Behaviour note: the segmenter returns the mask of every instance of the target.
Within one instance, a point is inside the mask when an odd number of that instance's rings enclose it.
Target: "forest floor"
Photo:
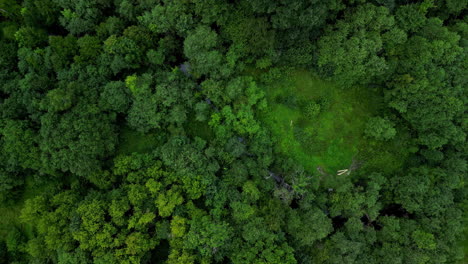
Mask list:
[[[379,168],[385,172],[393,171],[402,167],[408,153],[398,153],[402,150],[398,145],[398,140],[387,142],[380,142],[364,138],[364,131],[367,120],[371,117],[379,114],[379,110],[383,103],[383,98],[376,89],[357,87],[342,89],[327,81],[321,80],[307,71],[299,71],[291,74],[287,77],[265,88],[270,109],[263,114],[262,118],[272,132],[278,151],[291,157],[303,165],[306,170],[315,174],[320,166],[325,174],[336,175],[338,170],[346,169],[352,164],[353,160],[363,161],[366,167]],[[310,115],[310,103],[320,106],[320,111],[315,115]]]

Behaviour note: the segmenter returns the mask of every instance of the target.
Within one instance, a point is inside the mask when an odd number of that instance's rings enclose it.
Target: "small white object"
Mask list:
[[[348,173],[348,169],[342,169],[344,170],[339,170],[337,171],[337,175],[342,175],[346,173],[347,171]]]

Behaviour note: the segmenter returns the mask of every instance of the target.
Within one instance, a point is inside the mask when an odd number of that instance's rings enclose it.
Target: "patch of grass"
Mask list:
[[[391,169],[398,168],[404,161],[405,156],[396,156],[394,151],[400,151],[399,147],[394,149],[389,142],[377,142],[364,137],[364,131],[367,120],[374,115],[378,115],[382,102],[382,96],[375,90],[369,88],[357,87],[346,89],[339,88],[330,82],[324,81],[307,72],[303,71],[294,73],[290,76],[265,88],[270,108],[261,117],[270,129],[275,139],[279,151],[292,157],[303,165],[308,171],[315,173],[319,165],[327,172],[334,175],[337,170],[348,168],[354,158],[364,158],[369,166],[374,167],[394,165]],[[318,114],[310,114],[310,104],[320,105]]]
[[[189,136],[194,137],[199,137],[205,140],[210,140],[214,138],[214,134],[211,128],[208,124],[208,122],[204,122],[198,121],[196,120],[194,115],[189,115],[189,119],[187,123],[185,123],[184,128],[184,129]]]
[[[14,227],[18,228],[29,239],[33,238],[34,234],[33,228],[31,225],[22,223],[19,219],[25,201],[43,193],[49,191],[49,186],[45,183],[40,184],[34,181],[33,176],[27,176],[22,190],[17,193],[15,202],[3,203],[0,209],[1,218],[0,216],[0,239],[5,238],[10,230]]]
[[[151,132],[146,134],[133,130],[128,127],[124,127],[120,133],[119,148],[117,152],[119,154],[130,154],[134,152],[141,153],[149,152],[153,150],[160,142],[161,136],[155,132]]]
[[[0,218],[0,237],[5,238],[6,238],[8,233],[12,228],[13,227],[18,226],[16,227],[21,227],[18,220],[20,214],[21,206],[22,208],[22,203],[19,204],[21,205],[8,206],[4,206],[0,207],[0,212],[2,216]]]

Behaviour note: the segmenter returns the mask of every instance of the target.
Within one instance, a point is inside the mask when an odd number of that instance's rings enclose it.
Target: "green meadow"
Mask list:
[[[408,152],[402,153],[398,145],[400,140],[406,136],[402,135],[389,142],[381,142],[364,137],[364,131],[367,121],[370,117],[379,115],[379,111],[383,104],[383,97],[378,89],[362,89],[362,87],[355,87],[348,89],[337,87],[334,83],[322,80],[305,71],[293,73],[279,81],[265,87],[266,94],[269,104],[269,109],[263,113],[262,118],[273,134],[278,151],[293,158],[299,162],[311,173],[317,172],[317,168],[321,167],[327,174],[336,175],[338,170],[347,169],[354,160],[363,164],[363,168],[380,168],[386,172],[397,170],[401,167]]]

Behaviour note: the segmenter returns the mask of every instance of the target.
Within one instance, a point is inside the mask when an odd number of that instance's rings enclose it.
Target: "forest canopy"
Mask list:
[[[404,264],[461,263],[468,262],[467,183],[468,82],[468,1],[462,0],[125,0],[0,0],[0,263],[75,264],[133,263],[332,264]]]

